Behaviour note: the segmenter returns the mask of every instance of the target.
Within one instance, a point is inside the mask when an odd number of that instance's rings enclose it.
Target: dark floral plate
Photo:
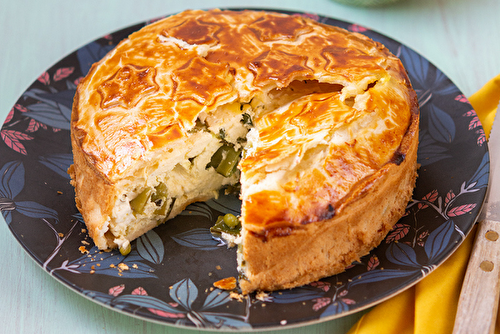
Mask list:
[[[45,72],[24,92],[10,112],[1,130],[0,155],[0,210],[12,233],[29,254],[56,279],[96,302],[145,319],[183,327],[216,328],[247,330],[302,325],[343,316],[369,307],[409,287],[431,272],[455,250],[472,228],[481,209],[487,188],[489,173],[489,156],[484,132],[476,114],[464,96],[444,74],[424,58],[400,43],[360,26],[313,14],[293,13],[362,33],[384,44],[402,60],[407,69],[421,104],[421,121],[419,153],[420,172],[412,202],[408,205],[406,215],[396,225],[379,247],[353,265],[345,272],[302,287],[239,300],[231,299],[229,293],[212,287],[214,281],[237,274],[235,249],[230,249],[211,238],[209,228],[220,214],[230,212],[238,213],[240,202],[233,196],[191,205],[178,217],[141,237],[133,243],[131,253],[124,258],[119,252],[100,252],[92,243],[74,203],[74,194],[66,171],[72,162],[69,127],[72,100],[77,84],[93,63],[99,60],[121,40],[149,22],[135,25],[97,39],[67,56]]]

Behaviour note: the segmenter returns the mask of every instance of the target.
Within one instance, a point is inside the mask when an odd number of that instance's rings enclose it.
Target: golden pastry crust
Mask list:
[[[308,223],[288,224],[262,229],[257,233],[247,229],[243,235],[240,261],[244,261],[243,279],[239,283],[244,294],[257,290],[271,291],[299,286],[342,272],[352,263],[367,254],[383,240],[388,232],[403,215],[414,188],[416,179],[419,117],[417,113],[413,113],[410,126],[394,159],[368,177],[360,181],[342,201],[332,214],[331,218],[321,219]]]
[[[382,45],[362,35],[319,23],[304,17],[258,11],[198,11],[185,12],[160,20],[131,35],[94,66],[79,85],[75,97],[71,124],[74,164],[70,169],[77,205],[97,246],[101,249],[121,247],[162,222],[178,214],[190,203],[211,198],[221,186],[241,182],[243,240],[240,253],[240,269],[246,278],[240,282],[244,294],[257,289],[275,289],[295,286],[338,272],[375,246],[403,213],[415,182],[419,115],[416,97],[401,62]],[[231,165],[219,168],[231,154],[243,155],[237,169]],[[286,262],[295,258],[297,265]]]

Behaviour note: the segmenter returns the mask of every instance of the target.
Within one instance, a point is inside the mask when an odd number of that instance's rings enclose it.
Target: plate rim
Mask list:
[[[451,251],[447,252],[445,257],[435,264],[434,268],[428,272],[420,275],[402,288],[396,291],[388,292],[380,298],[364,304],[360,307],[345,312],[303,321],[298,321],[282,326],[278,325],[272,326],[260,326],[248,328],[237,328],[238,330],[251,331],[257,331],[274,330],[284,328],[293,328],[316,324],[353,314],[367,309],[381,303],[386,300],[414,286],[443,263],[455,252],[470,233],[478,219],[486,199],[486,189],[480,203],[479,209],[467,231],[464,231],[465,236],[457,242],[455,247]],[[63,277],[50,273],[47,269],[42,266],[43,261],[37,257],[34,253],[11,228],[10,224],[6,222],[11,232],[17,241],[33,260],[55,279],[80,295],[98,304],[114,311],[143,320],[184,329],[193,329],[193,326],[179,325],[167,321],[163,321],[132,312],[122,310],[102,302],[83,293],[84,289],[68,281]],[[235,8],[231,7],[223,9],[240,11],[246,9],[257,10],[271,11],[289,14],[313,14],[327,21],[331,20],[348,24],[356,24],[341,19],[319,14],[296,10],[284,9],[248,7]],[[177,13],[173,13],[129,25],[110,32],[109,34],[117,34],[137,26],[139,29],[149,23],[162,18],[176,14]],[[404,46],[427,62],[433,67],[439,70],[433,63],[426,58],[404,44],[387,35],[380,33],[370,28],[369,31],[383,38],[387,39]],[[82,48],[104,36],[100,36],[85,44],[60,59],[48,68],[53,68]],[[200,328],[206,331],[231,330],[226,328],[218,329],[214,329],[205,327]],[[486,144],[486,153],[490,152]],[[24,92],[34,84],[32,83]],[[490,184],[488,179],[487,189]]]

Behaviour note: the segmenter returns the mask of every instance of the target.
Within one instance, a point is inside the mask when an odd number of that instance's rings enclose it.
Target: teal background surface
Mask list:
[[[97,0],[75,1],[51,0],[38,1],[20,0],[12,1],[0,0],[0,20],[2,27],[0,34],[0,124],[4,120],[18,98],[39,75],[66,55],[97,38],[114,31],[149,19],[189,9],[206,9],[216,7],[274,8],[305,11],[359,24],[397,40],[418,52],[444,72],[466,96],[470,96],[492,77],[500,73],[500,0],[404,0],[382,7],[352,7],[329,0],[276,0],[272,1],[258,0],[247,1],[237,0],[185,0],[181,1],[151,0],[142,2],[129,0]],[[206,332],[156,324],[110,310],[79,295],[53,278],[36,264],[13,237],[1,216],[0,218],[0,333],[152,333],[185,334]],[[364,312],[321,323],[309,324],[297,328],[287,329],[285,333],[346,333]]]

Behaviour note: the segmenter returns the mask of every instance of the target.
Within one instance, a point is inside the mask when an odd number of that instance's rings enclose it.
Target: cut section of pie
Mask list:
[[[416,179],[419,114],[416,96],[401,62],[382,45],[364,36],[302,17],[262,11],[192,10],[162,19],[132,34],[94,66],[79,85],[74,100],[71,127],[74,162],[69,171],[75,188],[77,206],[97,247],[104,250],[118,248],[125,254],[131,241],[181,212],[192,202],[212,199],[222,187],[240,185],[242,237],[237,239],[241,292],[290,288],[338,273],[378,244],[402,215],[411,196]]]

